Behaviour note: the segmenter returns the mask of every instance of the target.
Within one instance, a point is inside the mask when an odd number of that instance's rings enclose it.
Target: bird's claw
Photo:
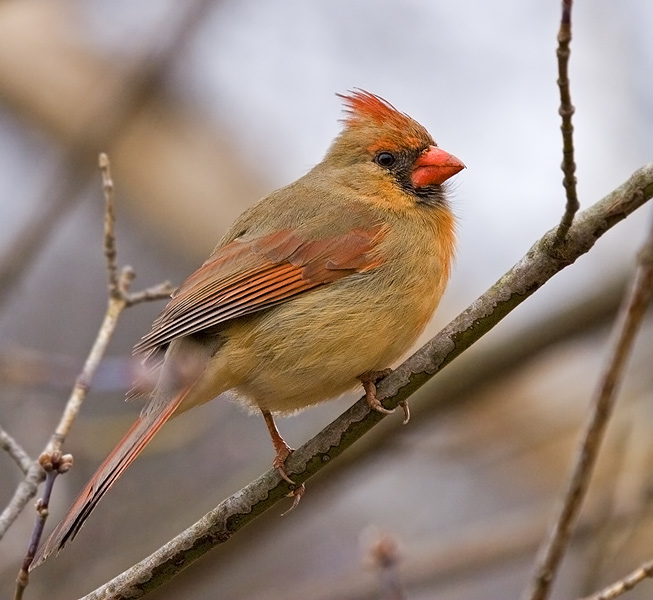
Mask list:
[[[404,414],[404,418],[402,422],[402,425],[406,425],[410,420],[410,410],[409,405],[407,400],[402,400],[398,402],[398,405],[402,407]]]
[[[369,407],[373,410],[380,413],[385,414],[391,414],[395,412],[395,409],[387,409],[384,407],[382,405],[375,395],[371,398],[366,395],[366,400]]]
[[[285,470],[284,463],[288,456],[292,453],[293,449],[289,447],[287,447],[281,451],[278,450],[273,462],[273,467],[279,474],[284,480],[290,484],[295,485],[295,483],[288,475]]]
[[[358,378],[361,382],[366,395],[366,401],[369,407],[377,412],[385,414],[392,414],[396,409],[385,409],[377,398],[376,383],[391,373],[392,371],[390,368],[379,371],[373,371],[367,372],[359,376]]]
[[[294,510],[299,503],[302,497],[305,492],[305,486],[303,482],[293,490],[287,494],[287,497],[293,497],[293,502],[290,508],[281,514],[282,517]]]
[[[379,401],[376,394],[376,383],[391,373],[392,369],[386,369],[379,371],[370,371],[358,377],[362,384],[366,395],[366,401],[369,407],[377,412],[385,414],[391,414],[395,412],[395,409],[386,409]],[[397,403],[403,409],[404,417],[402,424],[407,424],[410,419],[410,410],[407,400],[402,400]]]

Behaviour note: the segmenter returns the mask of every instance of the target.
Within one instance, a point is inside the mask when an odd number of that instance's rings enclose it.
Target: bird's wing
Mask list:
[[[381,225],[375,225],[366,229],[360,228],[319,240],[307,240],[288,229],[253,239],[237,239],[216,250],[212,256],[181,285],[162,313],[154,322],[151,330],[135,347],[134,352],[153,353],[169,344],[173,339],[207,330],[229,320],[269,308],[316,287],[333,282],[350,274],[367,271],[381,264],[382,260],[376,249],[387,230]]]
[[[136,351],[155,352],[177,337],[189,335],[215,326],[228,320],[268,308],[313,288],[335,281],[350,274],[370,270],[382,262],[376,247],[387,231],[381,225],[365,229],[356,229],[324,239],[308,241],[288,229],[251,240],[235,240],[218,249],[206,263],[182,284],[153,326],[152,330],[136,347]],[[169,402],[155,404],[143,413],[99,468],[45,544],[38,551],[30,568],[38,566],[51,553],[59,550],[75,536],[99,501],[163,425],[175,412],[195,383],[188,382]]]

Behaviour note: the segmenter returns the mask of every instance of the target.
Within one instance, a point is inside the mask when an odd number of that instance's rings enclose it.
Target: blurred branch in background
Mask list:
[[[530,554],[536,550],[546,529],[545,514],[547,505],[540,505],[527,512],[508,511],[504,514],[497,515],[483,523],[472,523],[462,528],[453,535],[423,543],[402,544],[400,562],[397,566],[399,576],[407,589],[414,589],[434,584],[442,588],[458,580],[466,580],[471,574],[494,570],[501,565]],[[373,573],[362,572],[356,564],[348,574],[335,581],[314,581],[310,586],[294,588],[284,595],[284,600],[374,600],[378,598],[379,583]],[[578,525],[577,536],[578,542],[591,545],[603,523],[601,516],[592,513],[584,516]],[[616,518],[616,525],[627,524],[634,515],[625,513]],[[266,600],[270,596],[263,594],[249,597],[248,600]],[[591,600],[600,600],[592,596]]]
[[[438,377],[437,384],[429,383],[416,392],[411,402],[411,412],[416,422],[435,417],[445,411],[451,403],[459,407],[463,398],[486,383],[499,377],[508,377],[537,355],[560,342],[588,334],[603,326],[615,315],[626,284],[625,277],[619,275],[613,279],[606,281],[602,287],[592,287],[586,290],[586,295],[561,306],[558,310],[527,326],[504,341],[496,340],[487,348],[474,348]],[[12,347],[11,352],[0,352],[0,377],[6,384],[18,386],[24,389],[69,389],[69,383],[77,373],[75,360],[72,356],[56,355]],[[391,419],[385,421],[341,458],[339,473],[344,473],[344,465],[357,464],[366,458],[378,457],[378,453],[387,445],[392,445],[397,441],[393,436],[405,429]],[[94,390],[118,392],[130,384],[132,360],[123,356],[107,356],[99,366],[94,381]]]
[[[215,243],[216,223],[228,223],[240,208],[225,209],[213,200],[217,196],[229,198],[234,205],[243,193],[253,198],[257,196],[251,177],[239,177],[244,167],[235,163],[230,150],[200,117],[193,117],[188,110],[162,98],[162,86],[168,70],[215,4],[216,0],[195,0],[173,21],[157,28],[139,56],[128,64],[120,66],[98,55],[80,39],[71,38],[70,22],[80,18],[78,5],[68,2],[55,6],[45,2],[7,2],[0,4],[0,99],[30,124],[49,132],[64,150],[54,180],[47,188],[47,194],[0,260],[0,307],[47,243],[49,235],[57,229],[57,224],[80,199],[92,173],[98,151],[107,150],[111,155],[127,198],[146,205],[156,199],[159,222],[152,224],[166,235],[171,222],[183,231],[193,230],[193,238],[203,251]],[[198,215],[186,210],[179,198],[190,197],[205,199],[207,210]]]
[[[598,455],[616,400],[616,394],[624,376],[624,370],[636,336],[640,329],[653,291],[653,227],[640,253],[637,269],[629,290],[623,301],[614,329],[614,339],[609,360],[593,399],[589,416],[555,523],[551,530],[549,538],[542,546],[536,566],[536,572],[531,585],[523,597],[532,600],[545,600],[548,596],[563,557],[567,549],[581,507],[586,494]]]

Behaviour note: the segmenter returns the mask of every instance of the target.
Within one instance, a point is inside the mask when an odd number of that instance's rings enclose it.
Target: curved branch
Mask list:
[[[577,216],[570,228],[564,244],[553,249],[556,229],[550,231],[532,247],[526,255],[493,286],[377,386],[378,397],[388,409],[395,407],[491,329],[509,313],[557,273],[588,252],[603,234],[653,197],[653,162],[635,172],[625,183],[600,201]],[[103,600],[139,597],[161,585],[218,544],[225,542],[236,532],[281,500],[292,489],[274,470],[270,470],[221,503],[197,522],[151,555],[81,600]],[[312,476],[383,419],[385,415],[371,410],[362,398],[313,438],[293,453],[285,464],[295,482],[302,483]]]
[[[12,437],[0,426],[0,449],[5,450],[16,463],[24,474],[26,474],[33,461],[19,443]]]

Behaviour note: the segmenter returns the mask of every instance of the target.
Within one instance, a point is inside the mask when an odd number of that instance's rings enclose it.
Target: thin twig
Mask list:
[[[377,396],[386,408],[395,407],[486,333],[552,277],[589,250],[605,232],[653,197],[653,162],[634,173],[628,181],[599,202],[579,214],[572,225],[562,254],[551,251],[555,230],[549,232],[531,248],[527,254],[489,290],[433,338],[377,385]],[[217,506],[196,523],[142,561],[83,598],[83,600],[114,600],[140,596],[160,586],[218,544],[223,543],[261,514],[286,497],[291,487],[272,469]],[[286,462],[286,470],[298,484],[306,481],[387,416],[370,409],[365,400],[361,399],[349,409],[291,455]]]
[[[561,243],[565,238],[573,221],[574,217],[580,206],[577,195],[575,171],[576,167],[574,156],[573,128],[572,119],[575,109],[571,102],[570,85],[568,74],[568,68],[570,53],[570,43],[572,38],[571,15],[573,0],[562,0],[562,13],[558,38],[557,58],[558,62],[558,83],[560,95],[560,104],[559,113],[562,118],[561,128],[563,141],[563,161],[561,167],[564,174],[563,183],[566,193],[566,207],[556,234],[556,244]]]
[[[0,449],[5,450],[16,463],[24,474],[26,475],[32,463],[32,460],[22,446],[0,426]]]
[[[102,184],[105,203],[104,234],[104,252],[107,265],[107,275],[108,279],[109,293],[112,298],[120,298],[121,294],[120,289],[117,262],[117,253],[115,239],[115,208],[113,194],[114,189],[111,175],[110,164],[107,154],[100,153],[98,161],[102,177]]]
[[[617,502],[619,494],[623,494],[623,483],[618,475],[626,471],[624,467],[627,456],[627,442],[632,436],[632,420],[627,423],[615,423],[618,427],[616,433],[612,436],[616,439],[610,446],[609,451],[611,459],[608,466],[607,483],[603,487],[601,501],[597,510],[598,525],[590,543],[584,545],[585,567],[577,578],[579,582],[578,589],[584,594],[588,593],[594,589],[599,578],[608,563],[614,556],[614,544],[616,525],[618,514]],[[642,516],[641,511],[633,510],[633,521]],[[580,522],[575,529],[574,536],[576,537],[581,526]]]
[[[631,590],[644,580],[649,578],[653,578],[653,560],[642,564],[634,571],[622,579],[614,583],[593,595],[587,597],[583,600],[611,600]]]
[[[59,452],[85,399],[92,380],[116,327],[122,311],[129,306],[145,300],[155,300],[168,297],[173,290],[167,282],[131,296],[128,289],[135,276],[131,267],[124,267],[118,275],[116,244],[114,227],[115,219],[113,196],[113,185],[110,172],[110,161],[105,153],[99,155],[99,165],[102,173],[105,204],[104,247],[109,286],[109,296],[107,309],[103,322],[85,363],[82,372],[78,377],[59,423],[45,451],[51,453]]]
[[[119,272],[117,261],[117,253],[115,231],[115,214],[114,187],[109,159],[106,153],[99,153],[98,162],[102,177],[102,184],[105,203],[104,234],[104,253],[106,261],[108,284],[110,297],[125,302],[127,306],[132,306],[141,302],[168,299],[174,289],[168,281],[134,293],[129,292],[129,286],[135,277],[135,273],[130,266],[126,266]]]
[[[138,292],[134,292],[127,295],[127,306],[132,306],[144,302],[169,299],[171,294],[175,291],[175,287],[170,282],[166,281]]]
[[[73,459],[71,454],[62,455],[58,453],[54,455],[43,453],[39,458],[38,463],[46,473],[44,490],[42,498],[37,502],[36,509],[37,513],[29,545],[16,581],[14,600],[22,600],[24,592],[29,582],[29,568],[32,562],[39,544],[48,514],[50,498],[57,475],[66,473],[72,467]]]
[[[76,381],[55,431],[46,447],[46,451],[52,453],[60,451],[86,397],[95,373],[115,330],[120,316],[126,305],[126,301],[121,298],[110,298],[104,318],[97,335],[85,362],[82,371]]]
[[[86,397],[93,377],[110,341],[122,312],[127,307],[127,301],[123,292],[127,290],[133,276],[123,271],[119,276],[116,264],[116,247],[114,227],[115,218],[109,160],[105,153],[99,155],[99,164],[102,174],[105,205],[104,234],[104,250],[109,286],[109,298],[105,317],[85,362],[82,372],[77,378],[59,423],[44,452],[51,454],[59,453]]]
[[[635,338],[642,322],[653,291],[653,226],[639,257],[639,263],[630,289],[624,300],[615,324],[613,346],[607,365],[592,402],[591,410],[560,508],[548,540],[544,544],[537,559],[535,573],[530,587],[524,595],[525,600],[544,600],[548,597],[554,579],[568,544],[589,485],[590,480],[607,425],[613,410],[616,399],[616,392],[621,381],[626,363]]]
[[[0,515],[0,540],[18,517],[29,501],[34,498],[38,490],[38,487],[45,478],[45,474],[43,470],[37,462],[33,462],[24,478],[18,485],[11,499]]]

